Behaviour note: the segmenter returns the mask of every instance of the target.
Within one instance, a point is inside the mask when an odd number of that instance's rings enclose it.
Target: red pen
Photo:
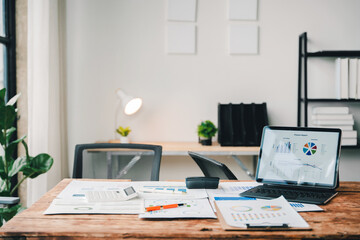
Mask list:
[[[152,206],[145,208],[147,212],[152,211],[160,210],[165,209],[176,208],[181,206],[185,206],[187,204],[185,203],[180,203],[176,204],[163,205],[157,206]]]

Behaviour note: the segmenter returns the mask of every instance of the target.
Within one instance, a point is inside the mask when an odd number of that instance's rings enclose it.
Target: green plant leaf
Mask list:
[[[5,181],[2,179],[0,179],[0,196],[10,196],[10,191],[11,190],[7,189],[7,186],[6,181]]]
[[[22,143],[25,149],[26,157],[28,159],[31,157],[29,155],[27,143],[23,140]]]
[[[116,129],[116,132],[120,134],[120,135],[125,137],[128,136],[128,135],[131,131],[130,127],[122,128],[124,127],[120,126]]]
[[[16,111],[14,107],[15,106],[8,106],[0,107],[0,129],[8,129],[12,127],[16,118]]]
[[[9,178],[8,177],[5,170],[4,160],[2,156],[0,156],[0,178],[5,180],[5,179]]]
[[[123,128],[124,136],[128,136],[131,131],[129,127],[126,127],[124,130]]]
[[[31,156],[30,159],[27,159],[27,164],[24,165],[21,170],[24,174],[26,177],[35,178],[40,175],[48,171],[51,167],[53,163],[53,158],[49,155],[45,153],[42,153],[33,158]]]
[[[10,178],[11,177],[18,173],[25,164],[26,166],[26,157],[19,157],[13,162],[14,163],[9,166],[8,174]]]
[[[18,143],[24,139],[25,137],[25,136],[19,139],[15,140],[9,144],[5,150],[7,158],[6,161],[9,163],[13,161],[13,158],[12,157],[14,153],[17,149]]]
[[[10,105],[13,106],[17,101],[21,94],[22,93],[19,93],[13,97],[8,101],[6,105]]]
[[[215,126],[211,121],[207,120],[205,121],[200,123],[198,126],[197,132],[199,137],[209,138],[214,137],[218,129]]]
[[[4,146],[5,144],[6,146],[6,136],[4,136],[4,130],[2,129],[0,129],[0,144]]]
[[[27,137],[25,136],[22,137],[13,141],[9,143],[9,145],[12,144],[16,145],[20,142],[25,140],[24,139]]]
[[[7,129],[6,136],[8,142],[10,142],[10,140],[12,136],[16,131],[16,128],[14,127],[10,127],[12,128]]]
[[[0,107],[6,106],[5,105],[5,101],[6,89],[4,88],[0,90]]]
[[[12,136],[16,131],[16,128],[14,127],[12,127],[6,130],[6,136],[4,136],[4,129],[1,129],[0,134],[0,144],[5,145],[7,140],[7,142],[9,142]]]
[[[17,214],[25,209],[25,208],[20,205],[22,204],[19,204],[9,207],[0,208],[0,220],[1,218],[0,226],[2,226],[3,222],[3,220],[8,221],[12,218]]]

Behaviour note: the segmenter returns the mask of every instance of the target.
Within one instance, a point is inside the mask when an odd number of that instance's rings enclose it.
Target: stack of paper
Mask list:
[[[214,201],[221,202],[219,205],[224,205],[231,204],[235,201],[238,205],[244,198],[247,206],[259,204],[263,201],[250,198],[239,197],[239,193],[259,185],[259,183],[253,182],[228,182],[220,183],[218,189],[187,189],[184,182],[156,182],[148,181],[140,182],[90,181],[83,181],[73,180],[52,202],[44,214],[139,214],[139,218],[217,218],[214,212],[215,208]],[[276,216],[276,220],[285,221],[291,227],[305,227],[307,222],[303,222],[297,217],[293,218],[296,211],[323,211],[320,207],[312,204],[292,203],[288,203],[285,201],[288,205],[278,202],[270,202],[264,205],[269,207],[280,206],[282,210],[277,212],[278,207],[272,212],[268,209],[263,208],[263,215],[257,215],[262,217],[272,216]],[[117,190],[131,186],[136,190],[138,196],[129,200],[118,202],[88,202],[85,195],[89,191],[111,191]],[[291,222],[284,218],[285,215],[291,218]],[[278,218],[278,213],[282,213],[281,218]],[[149,208],[157,208],[154,210],[149,210]]]
[[[175,182],[147,181],[143,182],[139,181],[135,182],[93,181],[81,181],[73,180],[52,202],[44,214],[138,214],[142,218],[216,218],[208,199],[208,195],[205,189],[187,189],[184,182]],[[118,191],[131,185],[138,193],[138,197],[128,200],[120,202],[88,202],[85,197],[87,191]],[[167,205],[175,203],[187,203],[182,207],[157,211],[145,212],[145,207]]]
[[[312,113],[311,120],[312,126],[318,127],[335,128],[339,128],[342,130],[342,134],[341,145],[346,146],[357,145],[357,131],[353,129],[354,123],[354,118],[352,114],[350,114],[348,107],[314,107]]]

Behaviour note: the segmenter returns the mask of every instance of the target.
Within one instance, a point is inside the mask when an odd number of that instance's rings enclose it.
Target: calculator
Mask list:
[[[94,191],[86,191],[85,196],[88,202],[115,202],[128,200],[137,197],[138,195],[134,188],[131,186],[129,187],[117,190]]]

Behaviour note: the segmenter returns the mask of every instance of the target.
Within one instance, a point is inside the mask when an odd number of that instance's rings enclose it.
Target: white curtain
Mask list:
[[[49,172],[27,182],[27,205],[30,206],[68,174],[67,162],[66,122],[65,87],[63,56],[63,24],[61,18],[64,13],[63,0],[29,0],[28,3],[28,140],[29,150],[31,157],[41,153],[49,153],[54,159],[54,163]]]

